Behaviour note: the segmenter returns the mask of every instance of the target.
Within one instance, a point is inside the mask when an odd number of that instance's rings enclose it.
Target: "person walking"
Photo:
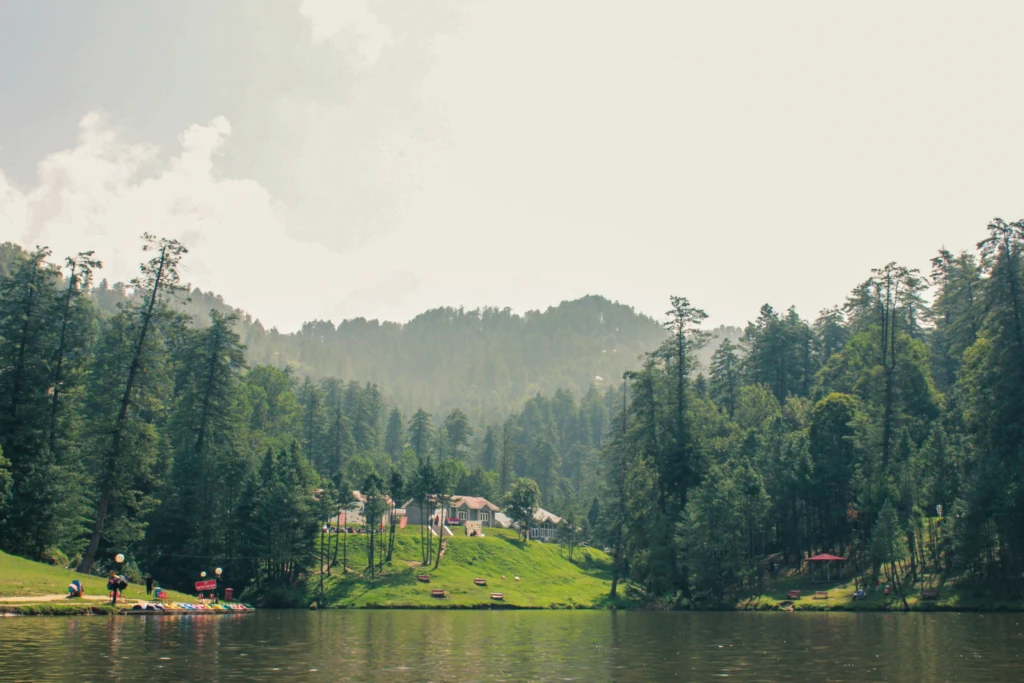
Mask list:
[[[116,605],[119,588],[119,580],[114,571],[111,570],[108,575],[107,587],[111,597],[111,605]]]

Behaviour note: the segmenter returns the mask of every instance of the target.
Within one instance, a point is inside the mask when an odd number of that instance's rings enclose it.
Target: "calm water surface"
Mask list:
[[[405,611],[267,611],[246,615],[215,617],[156,617],[0,618],[0,680],[5,681],[334,681],[389,682],[472,681],[698,681],[724,679],[736,681],[1024,681],[1024,615],[930,614],[818,614]]]

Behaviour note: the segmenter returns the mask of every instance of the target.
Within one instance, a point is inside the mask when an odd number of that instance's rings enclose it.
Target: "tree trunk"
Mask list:
[[[60,390],[62,379],[62,372],[71,300],[77,278],[76,267],[78,262],[72,262],[68,288],[65,299],[63,309],[60,335],[55,360],[55,364],[49,426],[48,442],[51,454],[56,454],[56,444],[57,422]]]

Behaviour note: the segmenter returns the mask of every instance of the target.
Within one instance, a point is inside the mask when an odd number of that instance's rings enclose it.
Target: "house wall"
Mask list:
[[[345,514],[345,525],[350,527],[361,526],[365,525],[365,504],[357,501],[352,503],[346,508],[339,511]],[[388,507],[381,516],[381,521],[386,525],[390,524],[391,509]]]
[[[531,527],[529,530],[529,538],[539,540],[554,540],[556,533],[557,526],[546,522],[546,523]]]
[[[425,506],[421,509],[418,505],[412,504],[406,508],[406,515],[408,519],[407,525],[415,525],[428,524],[435,515],[441,515],[440,508],[433,508],[429,505]]]
[[[491,528],[494,524],[494,512],[488,509],[482,510],[471,509],[466,505],[462,505],[458,507],[452,507],[449,511],[448,517],[455,518],[461,518],[459,512],[464,513],[467,520],[472,521],[481,521],[484,528]]]

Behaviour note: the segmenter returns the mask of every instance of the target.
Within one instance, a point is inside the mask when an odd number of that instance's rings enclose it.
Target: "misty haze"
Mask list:
[[[0,5],[0,532],[0,615],[61,618],[0,620],[0,680],[654,681],[725,676],[739,680],[1018,681],[1024,588],[1024,138],[1018,113],[1020,4],[864,3],[852,8],[799,0],[772,3],[456,0],[131,1],[10,0]]]

